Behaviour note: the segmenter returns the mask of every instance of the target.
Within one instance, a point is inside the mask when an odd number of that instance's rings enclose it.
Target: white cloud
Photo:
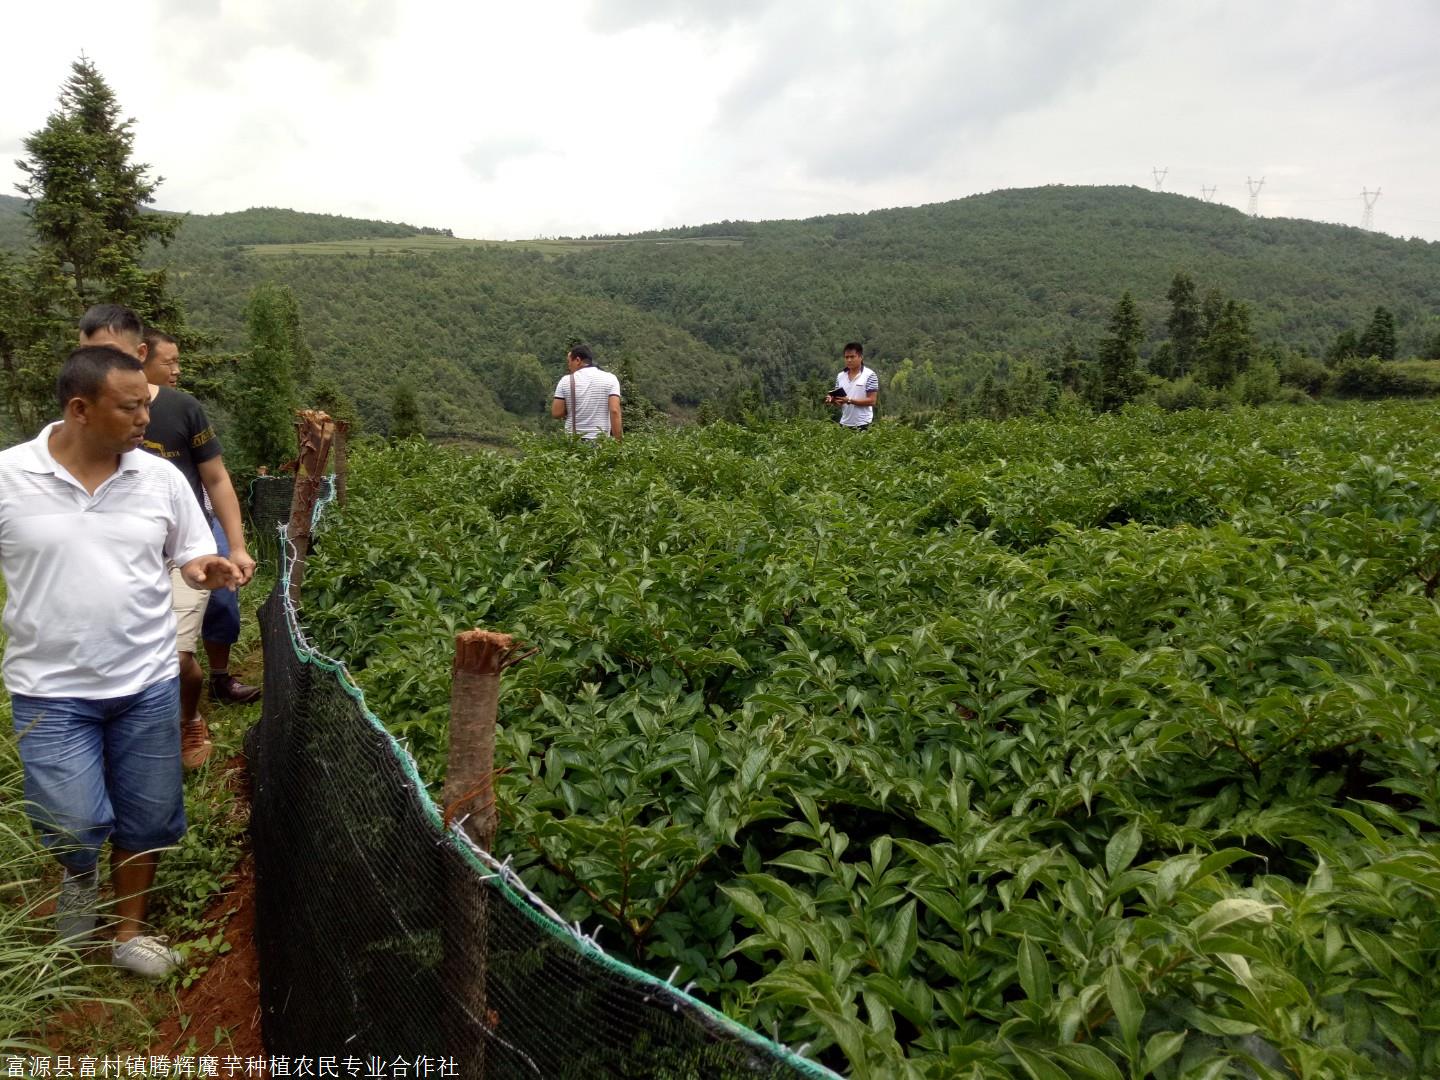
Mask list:
[[[856,0],[743,0],[560,0],[543,6],[477,5],[451,0],[158,0],[130,5],[122,37],[109,4],[82,0],[12,13],[9,29],[28,45],[0,69],[0,146],[14,156],[24,135],[43,124],[73,58],[86,49],[136,120],[136,155],[165,177],[160,205],[208,213],[260,204],[397,219],[495,237],[620,231],[731,218],[796,216],[942,200],[992,188],[1057,182],[1149,184],[1151,166],[1169,167],[1165,189],[1193,195],[1214,183],[1218,200],[1243,207],[1245,175],[1267,175],[1261,211],[1359,223],[1361,187],[1384,187],[1375,215],[1378,227],[1440,239],[1439,150],[1431,133],[1440,98],[1440,73],[1428,55],[1440,36],[1440,9],[1429,0],[1399,0],[1363,8],[1340,0],[1154,5],[1132,0],[1032,0],[1026,4]]]

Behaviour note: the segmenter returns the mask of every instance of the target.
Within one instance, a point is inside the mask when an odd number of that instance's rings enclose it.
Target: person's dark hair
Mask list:
[[[842,355],[845,353],[854,352],[859,355],[863,356],[864,352],[863,344],[856,342],[850,342],[845,344],[842,350]]]
[[[568,355],[573,356],[588,365],[593,364],[593,354],[591,349],[586,344],[577,344],[568,349]]]
[[[143,334],[143,340],[148,350],[153,351],[158,344],[165,343],[178,346],[178,342],[175,337],[153,326],[145,326]]]
[[[82,337],[88,337],[103,330],[108,330],[117,335],[130,335],[142,340],[144,333],[143,324],[134,311],[122,305],[112,304],[98,304],[89,308],[80,319],[79,330]]]
[[[73,351],[63,363],[57,382],[57,395],[62,413],[70,400],[79,397],[92,402],[98,398],[112,370],[143,372],[143,366],[138,359],[112,346],[97,346],[83,346]]]

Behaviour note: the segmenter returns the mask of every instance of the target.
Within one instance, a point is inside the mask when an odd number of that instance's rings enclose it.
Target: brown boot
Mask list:
[[[227,672],[212,673],[210,687],[212,700],[229,704],[249,704],[259,699],[262,693],[262,688],[245,684]]]
[[[204,765],[213,751],[213,745],[206,722],[202,716],[197,715],[193,720],[182,721],[181,730],[181,756],[182,766],[188,771]]]

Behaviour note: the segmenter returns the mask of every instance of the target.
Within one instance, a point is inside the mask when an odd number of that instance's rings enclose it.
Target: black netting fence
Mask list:
[[[267,476],[254,477],[249,484],[245,507],[253,527],[251,531],[255,556],[270,565],[277,564],[280,553],[280,545],[277,538],[288,521],[293,498],[295,482],[293,476]],[[327,477],[323,480],[321,494],[322,506],[331,493],[334,478]]]
[[[278,566],[281,548],[279,538],[288,522],[294,488],[294,478],[287,476],[278,477],[260,476],[251,480],[245,505],[252,527],[250,531],[252,554],[261,564],[271,567]]]
[[[370,712],[342,666],[311,651],[288,599],[286,573],[261,611],[265,668],[263,715],[246,742],[253,783],[252,831],[257,871],[257,944],[260,955],[263,1035],[269,1054],[416,1060],[425,1055],[452,1057],[463,1075],[491,1078],[764,1078],[835,1077],[829,1071],[746,1029],[666,983],[614,959],[555,917],[507,870],[443,823],[408,754]]]

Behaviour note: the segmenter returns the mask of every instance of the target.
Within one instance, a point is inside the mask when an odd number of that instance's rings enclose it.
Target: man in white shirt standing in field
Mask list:
[[[618,380],[613,374],[597,369],[593,364],[593,355],[588,346],[582,344],[572,347],[567,354],[568,374],[557,383],[552,404],[552,418],[567,419],[567,431],[593,442],[602,432],[620,442],[623,435],[621,408],[621,388]]]
[[[838,373],[835,390],[826,396],[826,403],[842,408],[839,424],[855,431],[864,431],[871,425],[879,388],[878,375],[863,364],[863,344],[851,341],[845,345],[843,351],[844,368]]]
[[[234,564],[218,555],[203,513],[178,469],[140,448],[149,422],[150,388],[138,359],[110,346],[77,348],[63,364],[57,387],[62,416],[31,440],[0,453],[0,566],[6,583],[4,681],[9,692],[28,809],[43,842],[66,869],[55,914],[61,940],[80,941],[95,931],[100,849],[110,839],[115,921],[113,961],[118,968],[160,978],[179,966],[180,955],[143,930],[160,850],[185,834],[180,748],[178,660],[168,561],[173,561],[193,588],[234,587],[242,576]]]

